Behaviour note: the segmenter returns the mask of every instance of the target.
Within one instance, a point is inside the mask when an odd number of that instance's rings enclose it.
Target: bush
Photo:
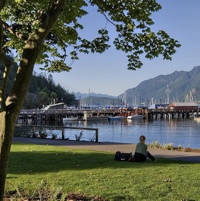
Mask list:
[[[46,132],[39,131],[39,137],[42,139],[46,139],[48,135],[47,134]]]

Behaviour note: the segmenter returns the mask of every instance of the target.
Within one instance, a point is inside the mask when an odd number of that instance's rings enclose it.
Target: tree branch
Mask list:
[[[5,5],[7,0],[1,0],[0,3],[0,12],[4,7]]]
[[[13,35],[14,35],[18,38],[22,40],[26,41],[28,38],[27,34],[24,34],[20,32],[16,31],[15,30],[15,29],[10,26],[6,23],[2,21],[3,27]]]
[[[4,110],[5,110],[5,99],[6,101],[5,97],[6,99],[5,95],[7,84],[9,74],[12,64],[12,63],[8,56],[7,56],[3,53],[2,52],[1,58],[3,62],[4,66],[4,70],[2,79],[2,83],[0,87],[0,97],[1,111]]]
[[[2,54],[3,38],[3,26],[1,18],[0,21],[0,59]]]

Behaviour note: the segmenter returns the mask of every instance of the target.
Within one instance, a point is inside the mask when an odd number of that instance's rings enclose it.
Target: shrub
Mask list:
[[[151,143],[147,146],[149,146],[153,148],[161,148],[161,144],[157,141]]]
[[[162,147],[163,149],[172,150],[174,149],[173,143],[168,143],[170,144],[166,144],[162,145]]]
[[[46,137],[48,136],[46,132],[39,131],[39,137],[42,139],[48,138]]]
[[[58,134],[52,134],[52,139],[57,139]]]
[[[81,131],[80,134],[75,134],[75,137],[77,141],[80,141],[83,135],[83,131]]]

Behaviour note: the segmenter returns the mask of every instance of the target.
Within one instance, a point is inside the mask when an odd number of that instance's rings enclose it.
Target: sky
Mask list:
[[[115,47],[113,46],[103,54],[81,54],[78,61],[75,61],[72,66],[72,70],[69,72],[56,73],[52,74],[55,83],[59,83],[64,88],[71,93],[73,92],[90,93],[92,92],[102,94],[117,96],[123,93],[128,89],[136,87],[141,82],[155,77],[162,74],[163,75],[171,74],[175,71],[190,71],[196,66],[200,65],[200,0],[158,0],[156,1],[162,5],[162,10],[159,11],[153,14],[154,25],[153,30],[157,31],[161,29],[166,31],[169,35],[179,41],[182,46],[178,48],[176,54],[172,56],[172,61],[164,60],[161,57],[150,60],[142,58],[143,66],[135,71],[127,70],[127,64],[128,64],[126,55],[122,52],[115,50]],[[90,8],[91,14],[83,18],[84,34],[89,38],[95,37],[98,28],[104,28],[106,24],[106,21],[104,17],[97,13],[94,8]],[[111,33],[110,37],[113,38],[114,36],[113,28],[111,24],[107,24],[111,29]]]

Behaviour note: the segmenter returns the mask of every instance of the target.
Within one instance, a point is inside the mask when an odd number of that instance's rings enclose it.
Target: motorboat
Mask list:
[[[104,120],[102,121],[106,120],[107,122],[108,118],[109,117],[105,116],[101,115],[103,116],[90,116],[85,118],[84,116],[83,119],[83,120],[88,121],[95,121]]]
[[[198,116],[199,117],[194,117],[194,120],[198,122],[200,122],[200,117]]]
[[[70,116],[72,117],[67,117],[63,118],[63,123],[69,122],[70,121],[74,121],[78,120],[78,117],[76,116]]]
[[[122,120],[126,117],[122,116],[110,116],[109,115],[108,120]]]
[[[106,120],[107,122],[108,118],[108,117],[104,115],[94,115],[88,111],[84,111],[84,113],[83,120],[86,121],[93,121],[104,120],[102,121]]]
[[[126,118],[130,120],[137,119],[144,119],[145,116],[141,114],[133,114],[135,115],[131,115]]]

